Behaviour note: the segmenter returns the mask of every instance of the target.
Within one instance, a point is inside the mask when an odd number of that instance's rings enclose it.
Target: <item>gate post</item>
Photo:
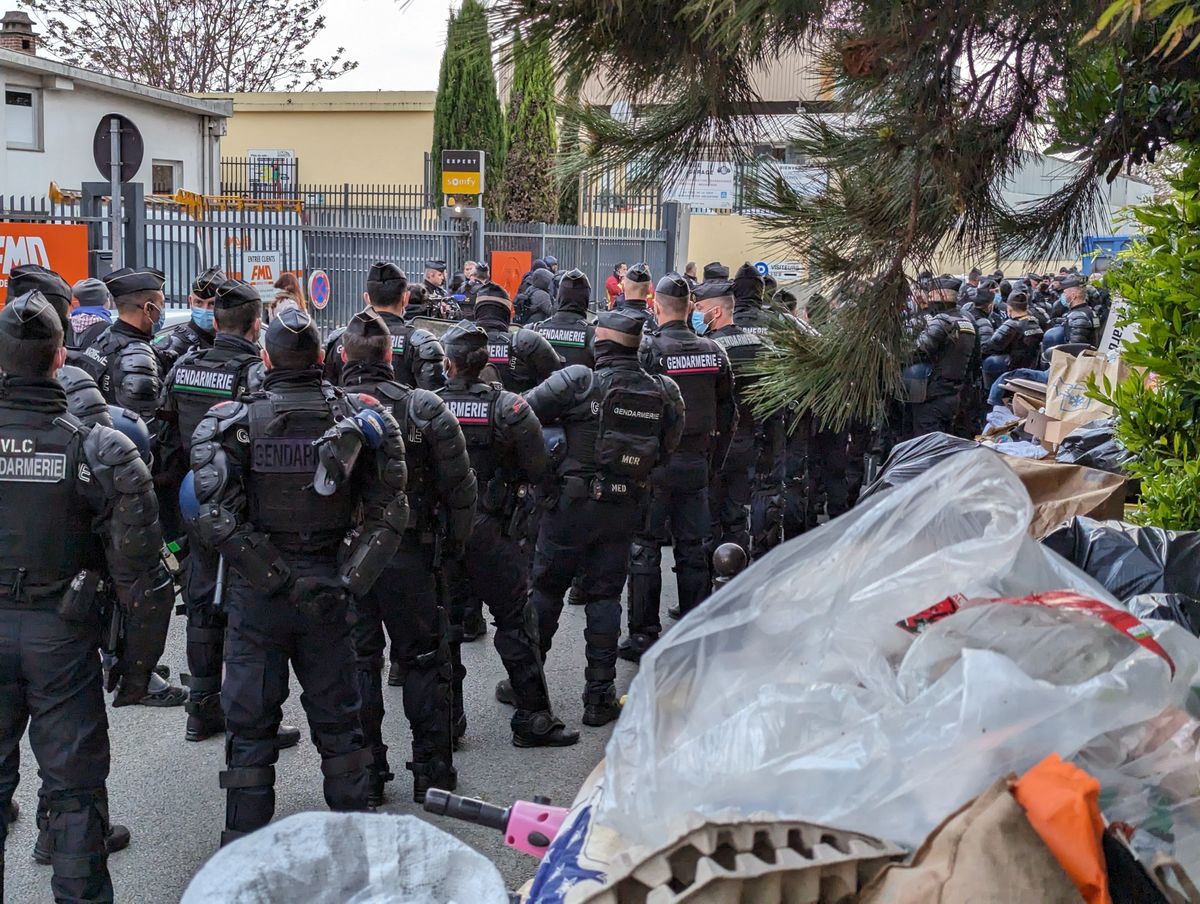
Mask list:
[[[126,222],[124,239],[123,258],[126,266],[134,268],[146,267],[147,252],[146,215],[144,196],[144,184],[139,182],[123,183],[121,191]]]
[[[663,226],[666,236],[666,266],[668,270],[682,273],[683,268],[680,264],[681,259],[686,265],[686,258],[688,254],[690,226],[690,208],[686,209],[679,201],[671,201],[663,204]]]

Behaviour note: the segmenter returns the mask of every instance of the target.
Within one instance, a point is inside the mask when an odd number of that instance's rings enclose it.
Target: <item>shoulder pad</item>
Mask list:
[[[242,402],[234,400],[227,400],[214,405],[196,427],[192,440],[194,445],[212,440],[236,424],[245,421],[248,415],[248,406]]]
[[[553,347],[541,333],[531,329],[522,327],[512,337],[512,349],[522,356],[546,348],[553,351]]]
[[[449,411],[441,396],[434,392],[422,389],[413,389],[408,391],[410,409],[418,418],[426,421],[431,420],[444,411]]]
[[[95,425],[87,430],[84,440],[84,452],[90,465],[95,469],[111,468],[126,464],[134,460],[140,461],[140,455],[132,440],[116,429],[102,425]]]
[[[440,361],[445,358],[445,352],[439,340],[429,331],[422,328],[414,328],[410,334],[409,341],[421,360],[432,361]]]
[[[498,394],[495,407],[496,417],[502,424],[511,425],[519,422],[532,415],[531,407],[522,396],[514,393],[503,391]]]
[[[149,344],[141,341],[130,343],[121,348],[118,354],[121,371],[128,373],[143,373],[152,374],[157,377],[159,375],[158,360]]]
[[[334,331],[330,336],[325,346],[327,358],[335,350],[341,337],[345,333],[345,328],[343,327]]]

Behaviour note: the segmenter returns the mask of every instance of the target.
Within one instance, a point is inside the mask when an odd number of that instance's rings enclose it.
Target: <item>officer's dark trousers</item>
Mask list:
[[[495,628],[494,645],[508,673],[516,701],[515,724],[530,713],[549,711],[550,704],[542,663],[542,655],[538,645],[537,623],[529,603],[529,580],[526,557],[515,540],[504,535],[505,524],[497,517],[482,513],[476,515],[473,530],[462,561],[471,594],[481,599],[491,614]]]
[[[587,660],[585,702],[606,702],[613,689],[621,613],[620,597],[627,576],[631,537],[638,528],[642,511],[638,500],[604,501],[563,496],[542,519],[534,560],[532,600],[536,611],[542,652],[548,654],[564,603],[564,596],[577,570],[582,574],[580,585],[585,602],[585,651]]]
[[[849,509],[848,456],[849,431],[834,431],[817,425],[810,442],[808,475],[809,479],[808,498],[810,502],[808,510],[808,529],[817,526],[817,519],[822,506],[831,520]]]
[[[913,436],[917,437],[933,432],[941,432],[950,433],[961,402],[957,393],[929,399],[925,402],[912,405]]]
[[[726,542],[736,543],[749,553],[750,549],[750,521],[751,485],[757,458],[756,447],[752,436],[738,435],[734,440],[723,465],[713,475],[709,491],[713,543],[714,547]]]
[[[412,731],[413,758],[408,767],[414,771],[430,769],[435,777],[441,777],[452,768],[451,717],[451,668],[444,615],[439,603],[433,570],[434,552],[432,544],[423,544],[410,532],[399,551],[369,593],[357,602],[354,632],[364,741],[374,754],[374,768],[379,775],[390,773],[382,731],[384,708],[381,671],[386,634],[391,644],[391,659],[401,675],[404,712]]]
[[[27,726],[42,785],[40,793],[48,811],[47,827],[51,835],[53,875],[50,886],[57,902],[112,902],[113,890],[106,863],[105,835],[108,822],[106,783],[110,764],[106,714],[100,663],[98,621],[88,624],[68,623],[49,610],[0,608],[0,770],[0,809],[6,809],[18,784],[18,746]],[[8,830],[0,820],[0,900],[3,896],[3,845]]]
[[[707,487],[708,475],[708,458],[706,453],[676,451],[666,467],[655,472],[643,523],[634,538],[630,553],[628,632],[654,638],[660,634],[661,556],[662,547],[673,543],[679,603],[682,612],[689,612],[702,602],[710,590],[710,575],[706,551],[710,545],[710,524]]]
[[[752,470],[750,517],[751,551],[753,558],[759,558],[782,541],[782,528],[784,517],[784,461],[782,448],[777,456],[769,446],[757,448],[755,466]]]
[[[220,691],[226,618],[224,610],[215,609],[214,602],[219,557],[215,552],[201,543],[190,528],[188,534],[188,552],[183,564],[181,594],[187,618],[186,647],[188,666],[190,671],[188,710],[192,715],[209,715],[204,710],[204,701]]]
[[[277,731],[282,717],[282,705],[289,695],[289,662],[302,688],[301,699],[322,764],[325,800],[332,810],[365,810],[372,753],[365,745],[359,717],[360,703],[356,679],[356,659],[345,603],[319,617],[302,612],[282,594],[268,599],[231,571],[228,592],[228,619],[222,704],[226,719],[226,770],[220,774],[221,786],[227,790],[226,831],[223,843],[268,824],[273,814]],[[334,578],[337,571],[332,558],[293,561],[293,577],[310,575]]]

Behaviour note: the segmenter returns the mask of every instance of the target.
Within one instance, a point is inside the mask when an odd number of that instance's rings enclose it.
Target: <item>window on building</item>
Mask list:
[[[40,89],[30,87],[10,86],[5,89],[5,138],[7,148],[23,150],[42,150],[42,98]]]
[[[160,195],[172,195],[181,188],[183,163],[180,161],[156,160],[152,163],[152,193]]]

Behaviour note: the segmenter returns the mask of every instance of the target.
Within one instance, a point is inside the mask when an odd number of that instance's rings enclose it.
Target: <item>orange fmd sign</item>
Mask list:
[[[0,307],[7,299],[9,277],[12,270],[20,266],[34,264],[56,271],[71,285],[88,276],[88,242],[86,225],[0,222]]]

